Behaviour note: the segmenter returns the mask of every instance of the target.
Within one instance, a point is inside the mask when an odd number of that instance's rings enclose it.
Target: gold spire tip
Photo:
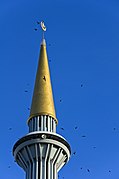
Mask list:
[[[48,62],[47,52],[46,47],[45,39],[43,37],[40,49],[40,53],[38,66],[35,83],[34,90],[31,107],[30,114],[28,121],[33,117],[35,116],[42,115],[48,115],[52,117],[56,122],[57,124],[58,122],[56,116],[54,103],[52,89],[51,81],[50,76],[50,72]]]

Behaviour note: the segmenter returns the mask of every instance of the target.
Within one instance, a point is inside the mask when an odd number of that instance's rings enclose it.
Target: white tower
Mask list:
[[[43,38],[40,49],[40,54],[39,61],[36,78],[33,97],[32,102],[29,119],[28,118],[29,133],[20,139],[16,142],[13,148],[13,153],[15,160],[18,164],[19,166],[23,168],[26,173],[26,179],[57,179],[58,177],[58,171],[66,164],[70,157],[70,153],[71,153],[70,147],[66,140],[60,135],[59,136],[56,132],[57,119],[56,117],[54,104],[50,79],[50,75],[47,56],[45,39]]]

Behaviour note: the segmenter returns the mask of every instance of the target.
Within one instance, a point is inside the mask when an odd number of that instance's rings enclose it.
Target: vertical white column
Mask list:
[[[40,179],[42,179],[42,151],[40,143],[39,142],[39,147],[40,159]]]
[[[52,117],[50,117],[50,132],[52,132]]]
[[[50,146],[48,158],[47,163],[48,161],[48,179],[51,179],[51,164],[50,159],[53,146],[53,144],[50,145]]]
[[[37,131],[39,131],[39,116],[37,116]]]
[[[47,121],[48,119],[48,130],[50,133],[50,118],[49,115]]]
[[[41,116],[41,131],[43,131],[43,116]]]
[[[34,131],[36,131],[36,117],[34,117],[33,121],[34,119]]]
[[[37,144],[35,144],[35,149],[36,161],[36,179],[38,179],[38,155]]]
[[[54,120],[53,121],[53,132],[56,132],[56,124]]]

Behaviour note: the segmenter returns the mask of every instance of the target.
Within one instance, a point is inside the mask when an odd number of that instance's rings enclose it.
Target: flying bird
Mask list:
[[[61,102],[62,102],[61,98],[60,101]]]
[[[39,29],[36,28],[33,30],[37,31]]]
[[[29,110],[30,110],[30,108],[26,108]]]
[[[75,129],[79,128],[77,127],[76,125]]]
[[[40,24],[39,20],[38,22],[37,20],[37,24]]]
[[[43,80],[46,81],[46,77],[44,75]]]
[[[23,91],[27,93],[29,91],[27,90]]]
[[[87,169],[88,172],[91,172],[89,171],[91,170]]]
[[[64,128],[59,128],[62,130],[64,130]]]
[[[75,153],[77,152],[73,152],[73,155],[77,154]]]
[[[9,129],[10,130],[12,130],[11,126]]]
[[[81,84],[81,87],[83,87],[83,84]]]
[[[84,134],[82,137],[86,137]]]

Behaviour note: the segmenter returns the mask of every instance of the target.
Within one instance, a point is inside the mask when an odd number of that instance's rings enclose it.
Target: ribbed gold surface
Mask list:
[[[40,53],[39,62],[37,71],[35,84],[31,107],[30,116],[28,120],[33,117],[39,115],[49,115],[51,116],[57,121],[56,117],[54,104],[52,90],[50,76],[49,68],[48,64],[48,60],[47,55],[45,42],[41,44]]]

